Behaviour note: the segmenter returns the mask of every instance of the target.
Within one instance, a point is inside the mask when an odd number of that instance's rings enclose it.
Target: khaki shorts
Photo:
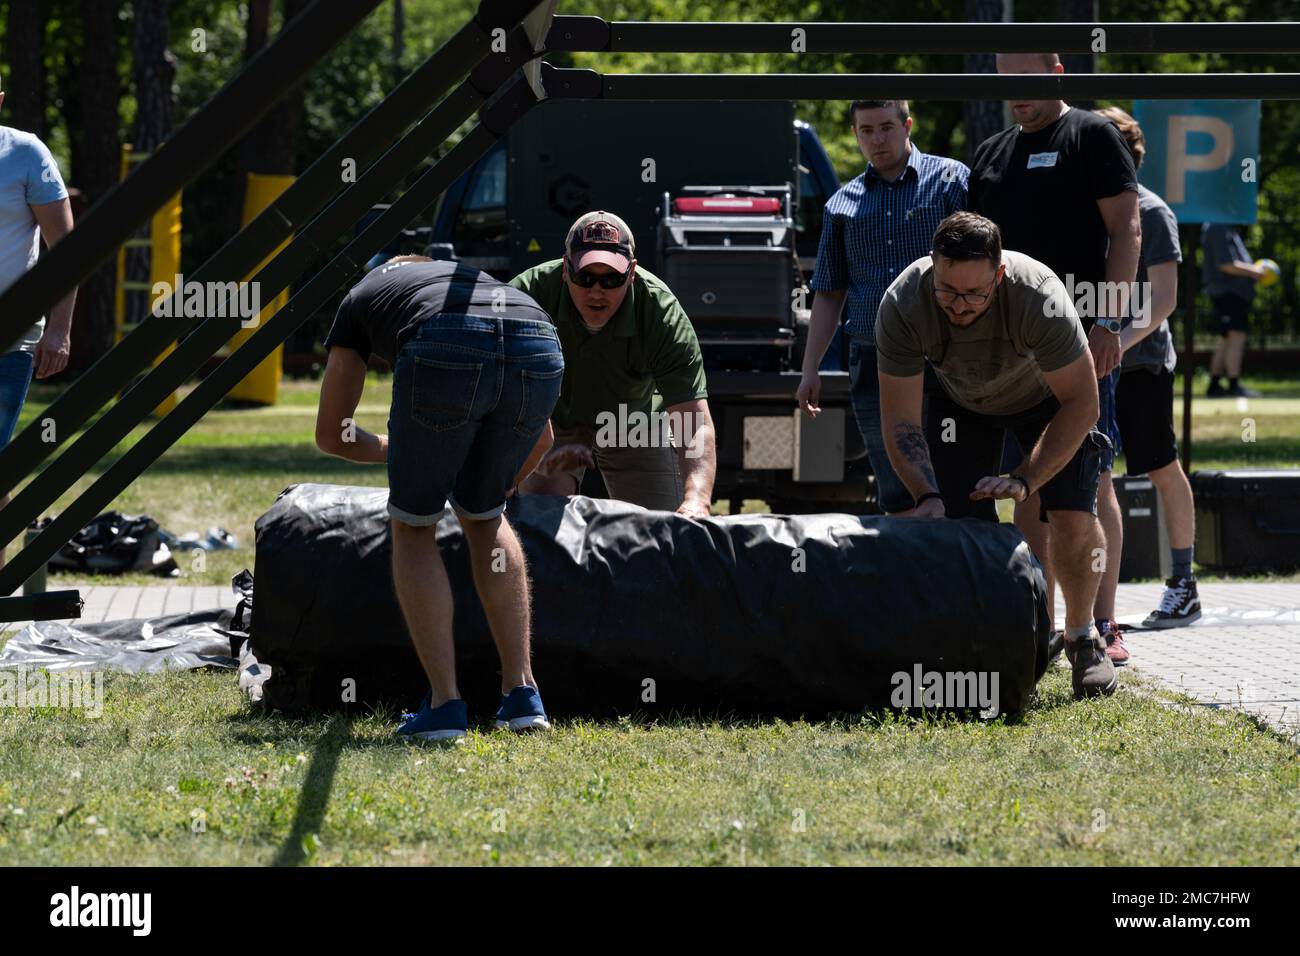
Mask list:
[[[591,428],[573,428],[555,430],[554,447],[576,443],[585,445],[591,449],[611,498],[636,504],[650,510],[675,511],[681,504],[684,492],[677,461],[677,451],[672,447],[597,447],[595,440],[595,430]],[[585,468],[573,473],[579,488],[585,473]]]

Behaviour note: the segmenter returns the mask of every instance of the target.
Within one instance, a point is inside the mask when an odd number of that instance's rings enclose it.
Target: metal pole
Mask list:
[[[1192,426],[1193,382],[1195,367],[1195,329],[1197,314],[1196,306],[1199,283],[1195,260],[1199,246],[1200,226],[1189,224],[1183,227],[1187,247],[1183,264],[1183,298],[1184,306],[1183,353],[1179,362],[1183,373],[1183,402],[1181,459],[1184,472],[1190,476],[1192,456]]]
[[[1019,74],[1013,75],[979,74],[626,74],[603,73],[603,98],[626,100],[701,100],[853,99],[869,89],[873,97],[958,100],[1013,99],[1259,99],[1300,100],[1300,73],[1226,74]],[[555,74],[576,74],[590,71],[556,69]],[[552,96],[562,95],[548,86]]]
[[[358,171],[365,169],[386,144],[398,139],[452,83],[487,55],[490,36],[482,24],[473,19],[411,74],[314,163],[268,207],[187,278],[198,283],[239,281],[343,189],[342,163],[354,159]],[[83,374],[0,452],[0,494],[10,491],[128,383],[171,343],[186,334],[200,319],[150,315]],[[508,76],[510,56],[520,57],[520,51],[514,49],[503,59],[501,73]]]
[[[422,175],[416,183],[317,274],[255,334],[201,382],[180,403],[44,528],[41,534],[0,570],[0,595],[9,594],[148,467],[301,324],[373,254],[432,203],[459,176],[484,155],[511,124],[538,100],[521,78],[483,116],[482,121],[455,148]]]
[[[135,173],[109,191],[74,229],[0,296],[0,353],[9,350],[33,323],[68,292],[103,264],[159,207],[193,180],[260,120],[281,97],[371,12],[381,0],[359,0],[344,4],[316,0],[156,151]]]
[[[560,16],[555,18],[547,43],[548,51],[668,52],[881,53],[941,53],[1038,52],[1049,50],[1065,53],[1293,53],[1300,48],[1300,22],[1203,23],[1143,23],[1121,22],[1087,23],[797,23],[719,22],[715,23],[606,21],[596,17]]]

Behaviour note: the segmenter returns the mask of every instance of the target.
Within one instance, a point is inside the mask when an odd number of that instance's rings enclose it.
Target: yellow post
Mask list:
[[[229,393],[229,398],[271,405],[276,404],[282,373],[283,349],[282,343]],[[246,225],[277,198],[296,178],[288,175],[248,174],[241,224]],[[229,348],[232,353],[246,341],[288,301],[287,288],[268,303],[263,303],[255,325],[241,329],[230,339]],[[272,260],[290,241],[288,237],[257,266],[246,280]],[[241,301],[248,301],[241,295]]]
[[[151,257],[150,280],[151,286],[160,283],[166,283],[169,288],[174,285],[176,276],[181,273],[181,225],[182,209],[181,194],[177,193],[156,212],[151,221],[150,236],[152,253]],[[171,411],[178,402],[177,392],[173,392],[155,410],[154,415],[161,416]],[[155,365],[172,352],[175,347],[174,343],[169,345],[155,361]]]
[[[182,201],[179,193],[172,197],[151,217],[149,238],[132,238],[127,240],[119,250],[117,261],[117,280],[115,300],[115,341],[121,341],[127,332],[125,310],[125,294],[128,289],[146,292],[151,308],[153,303],[152,289],[156,283],[162,282],[172,287],[176,275],[180,273]],[[150,248],[150,275],[147,283],[128,281],[125,275],[126,248],[145,247]],[[141,162],[148,158],[149,153],[135,153],[129,144],[124,144],[122,151],[121,179],[126,179],[132,164]],[[177,403],[177,396],[174,391],[152,412],[157,417],[169,412]],[[174,348],[174,343],[152,362],[155,367]]]

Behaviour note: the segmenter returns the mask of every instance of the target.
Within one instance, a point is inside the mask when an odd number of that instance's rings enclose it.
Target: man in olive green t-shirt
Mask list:
[[[1022,500],[1039,491],[1040,517],[1052,530],[1051,566],[1066,600],[1066,652],[1071,662],[1076,697],[1113,693],[1117,679],[1103,639],[1092,632],[1092,607],[1102,576],[1096,562],[1105,545],[1095,509],[1103,456],[1110,440],[1097,432],[1098,388],[1093,362],[1079,316],[1061,281],[1047,266],[1023,254],[1002,250],[998,226],[983,216],[962,211],[943,220],[933,236],[932,254],[913,263],[898,276],[882,298],[876,324],[882,427],[890,462],[915,499],[914,517],[978,517],[997,522],[996,499]],[[1024,459],[1011,475],[999,475],[1005,433],[1012,434]],[[938,383],[925,390],[923,372],[928,359]],[[928,400],[922,426],[923,394]]]
[[[566,362],[561,393],[552,415],[556,445],[519,489],[521,494],[575,494],[587,467],[598,463],[610,496],[656,510],[672,510],[693,517],[709,515],[716,468],[715,432],[709,412],[702,356],[692,323],[663,280],[636,265],[633,236],[623,219],[601,210],[580,216],[567,234],[564,257],[533,267],[510,280],[512,285],[530,295],[553,318]],[[656,408],[655,391],[661,398],[662,408]]]

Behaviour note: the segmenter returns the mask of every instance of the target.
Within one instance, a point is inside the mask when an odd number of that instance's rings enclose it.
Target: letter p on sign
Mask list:
[[[1141,126],[1146,140],[1146,156],[1138,174],[1140,182],[1165,200],[1181,223],[1252,223],[1256,220],[1257,177],[1243,175],[1243,168],[1255,169],[1259,154],[1260,101],[1201,100],[1197,101],[1135,100],[1133,114]]]
[[[1227,166],[1232,159],[1235,141],[1232,125],[1219,117],[1186,115],[1173,115],[1168,118],[1168,151],[1166,159],[1166,202],[1172,205],[1185,203],[1187,196],[1186,178],[1189,172],[1209,172]],[[1207,134],[1212,138],[1213,146],[1210,151],[1190,154],[1187,147],[1193,132]]]

